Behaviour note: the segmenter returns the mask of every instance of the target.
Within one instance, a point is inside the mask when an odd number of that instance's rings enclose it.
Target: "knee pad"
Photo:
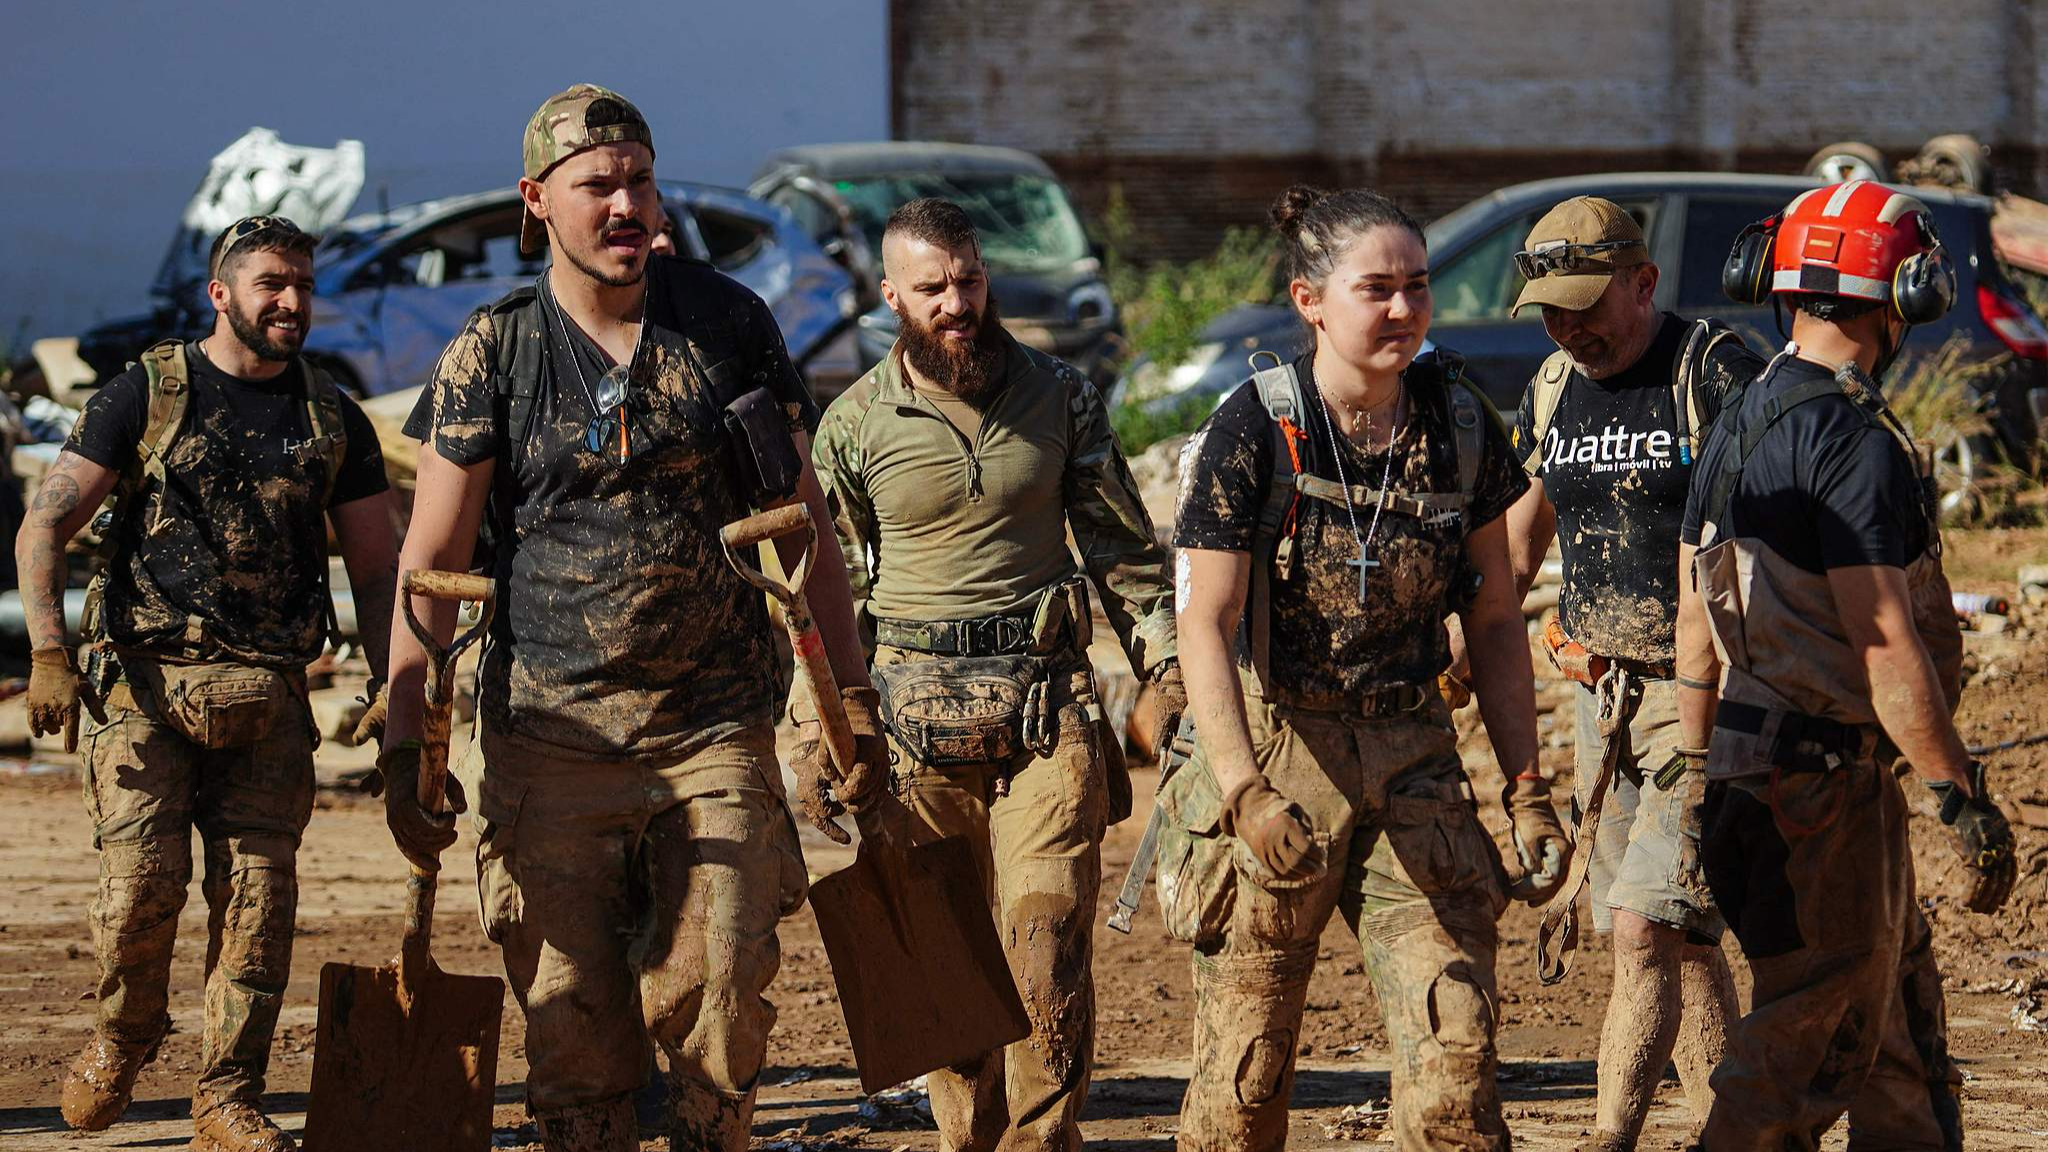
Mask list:
[[[1292,1064],[1295,1049],[1293,1029],[1280,1028],[1267,1031],[1253,1038],[1240,1056],[1235,1083],[1238,1102],[1244,1105],[1262,1104],[1273,1098]]]
[[[1431,1035],[1446,1051],[1468,1055],[1483,1055],[1493,1049],[1495,1017],[1491,998],[1469,975],[1455,967],[1438,974],[1430,984],[1426,1004]]]
[[[209,846],[208,887],[220,924],[219,963],[229,978],[258,987],[283,987],[289,973],[297,894],[295,862],[296,843],[276,833],[233,837]]]
[[[102,843],[100,851],[100,886],[94,902],[94,917],[101,928],[122,936],[143,933],[165,925],[173,926],[184,905],[192,867],[187,838],[163,836]]]

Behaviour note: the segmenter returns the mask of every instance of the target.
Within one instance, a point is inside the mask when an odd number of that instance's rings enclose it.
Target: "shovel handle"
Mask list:
[[[720,532],[720,538],[729,562],[745,580],[764,591],[786,607],[800,594],[807,581],[810,567],[816,551],[816,528],[806,504],[798,500],[725,525]],[[797,563],[789,569],[786,582],[778,582],[740,558],[740,551],[799,531],[807,535],[806,545]]]
[[[437,812],[442,805],[452,722],[454,672],[459,654],[482,638],[493,618],[496,586],[492,578],[475,574],[430,570],[407,570],[401,579],[403,610],[408,625],[425,652],[428,662],[418,792],[419,803],[427,812]],[[415,611],[414,597],[437,601],[479,602],[479,618],[443,648]]]
[[[822,740],[828,752],[835,782],[851,769],[855,753],[854,738],[823,638],[809,611],[807,601],[800,589],[784,605],[784,618],[798,671],[809,687],[820,724]]]

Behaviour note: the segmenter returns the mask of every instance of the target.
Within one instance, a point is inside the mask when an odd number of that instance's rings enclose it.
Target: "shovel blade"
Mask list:
[[[430,967],[409,1006],[400,994],[397,966],[367,967],[328,962],[322,969],[315,1054],[302,1152],[340,1152],[371,1148],[406,1149],[412,1152],[482,1152],[490,1147],[503,992],[503,981],[493,976],[451,975]]]
[[[864,1092],[873,1093],[940,1068],[958,1064],[1029,1036],[1030,1026],[998,937],[972,850],[965,838],[952,837],[905,849],[866,840],[854,864],[813,884],[810,897],[834,975]]]

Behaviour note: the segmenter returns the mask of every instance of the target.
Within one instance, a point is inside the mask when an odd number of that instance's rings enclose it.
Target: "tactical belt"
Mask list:
[[[1378,719],[1422,711],[1437,694],[1435,686],[1401,682],[1379,685],[1352,693],[1291,692],[1268,693],[1267,698],[1273,703],[1302,710],[1355,714]]]
[[[1717,707],[1715,727],[1767,740],[1767,759],[1784,770],[1821,772],[1873,755],[1877,740],[1877,725],[1856,725],[1787,710],[1776,710],[1737,701],[1722,700]]]
[[[879,644],[943,656],[995,656],[1024,654],[1032,648],[1032,616],[1028,614],[990,616],[956,621],[911,621],[876,618],[876,639]]]

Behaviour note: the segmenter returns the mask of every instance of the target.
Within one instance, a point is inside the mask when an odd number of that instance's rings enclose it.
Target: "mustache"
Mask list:
[[[616,235],[623,233],[647,234],[648,230],[645,225],[636,220],[626,220],[613,223],[608,223],[601,232],[601,239],[608,239]]]

